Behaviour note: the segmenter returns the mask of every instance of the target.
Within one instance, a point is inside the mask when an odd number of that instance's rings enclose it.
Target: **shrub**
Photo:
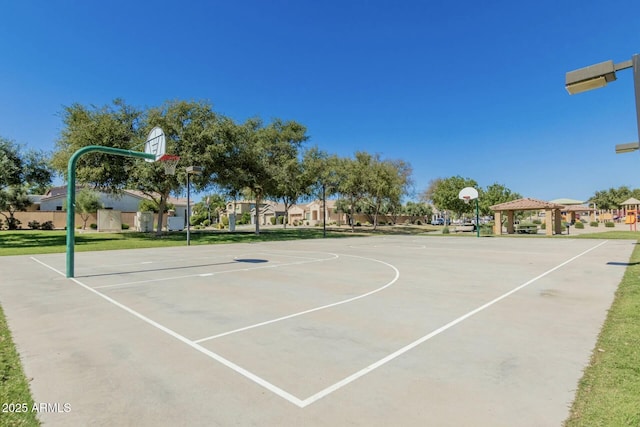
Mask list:
[[[211,221],[209,219],[205,219],[202,223],[203,226],[206,227],[210,226],[211,225]]]
[[[225,227],[225,225],[221,222],[217,224],[217,228],[220,229],[224,229]]]
[[[229,218],[227,216],[223,216],[221,219],[221,224],[224,226],[222,227],[228,226],[229,222]]]
[[[539,219],[536,219],[532,220],[533,225],[534,224],[539,225],[543,222]]]
[[[578,229],[584,229],[584,225],[581,221],[577,221],[575,224],[575,228]]]
[[[611,228],[615,227],[615,226],[614,222],[605,222],[605,227]]]
[[[122,223],[121,226],[122,230],[128,230],[130,227],[130,225],[125,223]]]
[[[96,230],[98,228],[97,224],[93,223],[91,225],[90,223],[90,228],[94,230]]]
[[[40,225],[40,229],[43,230],[52,230],[54,229],[54,225],[52,221],[48,220],[50,221],[46,221]]]
[[[493,235],[493,225],[491,224],[481,224],[480,227],[480,234],[483,235]]]
[[[33,230],[36,230],[40,228],[40,224],[38,221],[34,220],[28,223],[28,227]]]
[[[542,222],[544,223],[541,223],[540,228],[543,230],[547,229],[546,228],[546,222]]]
[[[591,221],[590,224],[591,227],[598,227],[599,223],[596,221]]]
[[[251,220],[251,214],[247,212],[243,212],[239,219],[238,217],[237,220],[237,224],[239,225],[246,224],[250,224]]]
[[[271,225],[275,225],[276,223],[276,217],[270,217],[270,221]]]
[[[415,225],[422,225],[422,224],[421,220],[416,220]]]
[[[442,234],[450,234],[450,232],[449,227],[445,225],[443,229],[442,230]]]
[[[7,219],[6,220],[6,227],[10,230],[14,230],[21,229],[21,221],[15,218],[11,217]]]
[[[360,227],[361,225],[361,224],[358,220],[355,225],[356,227]]]

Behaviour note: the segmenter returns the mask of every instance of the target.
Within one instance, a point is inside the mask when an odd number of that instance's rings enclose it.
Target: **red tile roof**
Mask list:
[[[563,209],[565,206],[531,198],[523,198],[495,205],[490,207],[491,210],[496,211],[507,211],[532,210],[555,209]]]

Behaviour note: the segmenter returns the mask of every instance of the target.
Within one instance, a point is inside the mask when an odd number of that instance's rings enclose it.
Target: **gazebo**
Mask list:
[[[638,210],[640,206],[640,200],[632,197],[628,199],[621,203],[621,205],[624,209],[626,216],[626,211],[629,210]]]
[[[553,203],[530,198],[522,198],[489,207],[494,213],[495,222],[494,227],[494,234],[502,234],[502,219],[505,212],[507,217],[506,229],[508,234],[515,234],[514,219],[514,214],[516,211],[545,210],[545,227],[547,235],[562,234],[562,222],[561,211],[565,206]]]
[[[567,221],[573,224],[576,220],[576,214],[581,214],[586,212],[590,214],[595,211],[595,209],[587,207],[583,205],[569,205],[564,207],[563,211],[567,213],[566,217]]]

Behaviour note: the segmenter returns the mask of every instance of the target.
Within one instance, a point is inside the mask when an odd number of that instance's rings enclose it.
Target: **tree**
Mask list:
[[[297,122],[275,119],[266,127],[260,119],[252,118],[239,126],[230,121],[226,121],[221,125],[220,134],[225,136],[222,142],[225,149],[210,153],[210,160],[218,165],[217,184],[235,198],[244,189],[249,189],[256,202],[256,219],[260,217],[260,206],[264,198],[271,197],[276,198],[287,197],[291,198],[297,185],[292,185],[289,189],[279,181],[296,178],[280,173],[285,168],[295,173],[297,168],[292,160],[297,158],[302,143],[308,139],[305,127]],[[258,219],[256,221],[256,235],[260,232]]]
[[[96,213],[100,209],[102,209],[103,205],[98,194],[98,193],[87,188],[84,188],[77,194],[75,204],[76,202],[75,210],[80,216],[83,222],[82,229],[86,229],[86,223],[90,216],[90,214]]]
[[[144,141],[143,112],[125,104],[124,100],[116,99],[112,105],[108,105],[98,108],[94,106],[86,107],[77,103],[63,108],[62,117],[64,126],[59,139],[56,143],[56,150],[52,159],[53,168],[66,178],[66,173],[69,160],[76,151],[86,146],[93,145],[129,150],[135,147],[140,148]],[[76,168],[76,179],[78,184],[85,185],[109,193],[117,193],[129,185],[132,170],[140,160],[131,157],[119,156],[97,152],[93,152],[81,156],[78,160]]]
[[[370,161],[367,180],[365,184],[367,195],[364,199],[370,207],[373,215],[373,230],[377,228],[377,219],[385,204],[400,204],[402,197],[406,194],[411,182],[411,175],[412,171],[411,167],[408,163],[401,160],[380,160],[379,155],[370,156]]]
[[[148,133],[154,126],[161,126],[166,136],[166,153],[181,156],[175,175],[166,175],[161,162],[145,162],[133,157],[97,153],[89,153],[78,159],[76,173],[78,183],[101,189],[106,192],[117,193],[126,188],[137,189],[154,200],[158,207],[158,224],[156,230],[159,235],[162,231],[163,215],[166,208],[167,199],[171,193],[181,193],[186,183],[186,166],[195,165],[203,166],[203,175],[193,179],[194,188],[201,190],[212,184],[212,177],[216,175],[217,166],[204,154],[219,147],[215,140],[218,117],[207,102],[170,101],[144,112],[125,104],[124,100],[116,99],[113,104],[98,108],[74,104],[64,109],[63,120],[65,126],[57,143],[57,150],[53,158],[53,166],[60,172],[66,171],[69,158],[78,150],[89,145],[94,145],[140,151]]]
[[[6,224],[9,229],[17,229],[21,223],[14,216],[15,212],[25,211],[32,203],[27,196],[30,191],[44,193],[45,188],[51,183],[53,172],[43,151],[26,150],[21,146],[10,140],[0,137],[0,211],[6,220]]]
[[[622,186],[618,188],[611,188],[607,190],[596,191],[594,195],[589,199],[589,203],[595,203],[598,209],[606,210],[619,208],[622,202],[631,197],[639,191],[635,190],[630,190],[627,186]]]
[[[313,147],[304,153],[302,163],[302,170],[303,176],[302,181],[305,188],[303,196],[305,195],[315,199],[320,199],[326,205],[326,199],[336,193],[339,181],[337,168],[340,161],[336,155],[330,155],[326,152],[321,150],[317,147]],[[323,220],[327,207],[323,205]]]
[[[224,118],[216,114],[208,102],[169,101],[158,107],[152,108],[147,112],[145,134],[156,126],[162,128],[166,137],[166,153],[179,156],[180,160],[178,164],[174,175],[166,175],[163,165],[158,162],[138,162],[132,173],[130,183],[144,194],[156,201],[158,205],[157,234],[161,234],[164,213],[166,209],[167,200],[171,193],[178,194],[183,192],[187,182],[186,170],[187,166],[199,166],[203,169],[201,175],[191,175],[190,180],[191,184],[196,191],[204,191],[214,186],[214,180],[220,170],[220,166],[211,160],[210,152],[219,152],[223,146],[217,132],[219,124]]]
[[[405,205],[403,210],[405,214],[411,218],[411,222],[414,223],[419,219],[425,220],[432,215],[432,208],[423,202],[418,202],[408,201]]]
[[[432,190],[431,199],[436,207],[441,210],[448,210],[460,215],[474,211],[474,207],[471,203],[467,204],[458,198],[459,191],[466,187],[473,187],[477,189],[478,185],[476,181],[472,179],[459,176],[453,176],[435,181]]]
[[[195,206],[199,211],[206,212],[208,220],[212,218],[216,221],[219,221],[220,214],[226,207],[226,201],[223,195],[213,193],[215,194],[210,194],[203,198],[203,200]]]
[[[20,147],[12,141],[0,137],[0,188],[21,183],[21,174],[23,167],[23,160],[20,155]]]
[[[337,170],[339,183],[337,189],[347,202],[347,206],[345,208],[350,220],[352,232],[355,231],[355,223],[352,218],[356,211],[356,206],[367,194],[367,180],[369,179],[370,171],[369,165],[372,157],[366,152],[355,152],[355,159],[345,158],[340,159]]]
[[[495,183],[486,187],[482,192],[481,196],[478,201],[479,209],[481,215],[490,215],[492,212],[490,207],[495,205],[522,198],[522,196],[518,193],[513,192],[502,184]]]
[[[428,187],[420,194],[420,200],[424,202],[433,204],[433,200],[434,194],[439,185],[443,180],[443,178],[435,178],[437,179],[432,179],[429,183]]]
[[[25,185],[15,184],[17,185],[12,185],[0,192],[0,214],[5,217],[6,225],[9,230],[14,230],[18,229],[21,222],[14,217],[16,211],[25,211],[32,203],[29,199],[27,193],[27,188]]]
[[[43,194],[51,183],[54,173],[44,152],[35,150],[25,150],[24,147],[4,138],[0,137],[0,190],[12,185],[24,185],[27,191],[31,193]]]

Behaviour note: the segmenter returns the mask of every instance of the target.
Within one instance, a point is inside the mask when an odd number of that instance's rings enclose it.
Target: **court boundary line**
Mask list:
[[[336,391],[354,381],[391,361],[436,336],[502,300],[568,264],[582,256],[598,248],[609,241],[604,241],[582,252],[575,256],[552,268],[494,299],[455,319],[426,335],[414,341],[398,350],[360,370],[350,375],[328,387],[303,400],[301,407],[305,407]]]
[[[295,313],[244,327],[239,328],[226,332],[194,340],[195,343],[199,343],[208,341],[241,332],[292,318],[329,308],[337,306],[358,300],[379,292],[394,284],[400,278],[400,271],[393,265],[377,259],[353,255],[342,254],[342,256],[348,256],[368,260],[372,260],[391,267],[396,273],[394,278],[389,282],[381,287],[360,295],[336,302]],[[339,257],[341,254],[335,254]]]
[[[546,271],[490,301],[451,321],[437,329],[406,345],[398,350],[310,396],[305,399],[301,399],[216,353],[205,348],[195,342],[130,308],[74,278],[68,278],[80,286],[154,327],[177,339],[203,354],[215,360],[280,397],[299,407],[304,408],[340,389],[386,364],[445,331],[492,306],[504,299],[541,279],[588,253],[606,244],[609,240],[605,240]],[[64,273],[34,257],[29,258],[64,277]]]
[[[167,281],[192,277],[206,277],[221,274],[227,274],[244,271],[249,271],[261,269],[275,268],[284,266],[299,265],[317,262],[324,262],[338,259],[339,255],[325,251],[326,254],[334,255],[333,257],[327,258],[309,259],[305,261],[267,265],[263,265],[256,267],[246,267],[242,268],[218,271],[211,273],[203,273],[175,276],[165,277],[154,279],[134,281],[98,286],[91,288],[94,289],[104,289],[124,287],[135,285],[142,285],[148,283]]]
[[[156,328],[189,346],[201,353],[217,361],[227,367],[265,388],[275,394],[299,407],[302,407],[302,400],[291,394],[279,387],[269,382],[214,352],[209,350],[167,327],[149,318],[108,296],[83,283],[75,278],[67,278],[88,291],[93,293],[103,299],[148,324]],[[66,276],[64,273],[31,256],[31,259],[61,275]]]

